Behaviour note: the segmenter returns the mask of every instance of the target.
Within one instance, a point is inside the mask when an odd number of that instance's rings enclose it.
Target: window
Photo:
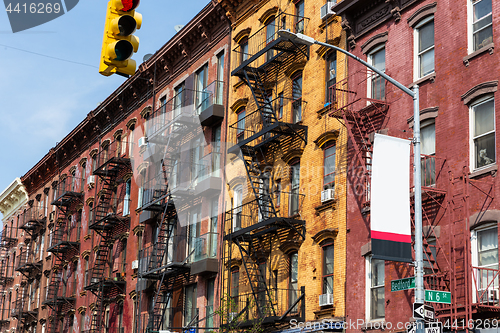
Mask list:
[[[266,304],[266,277],[267,265],[265,261],[263,261],[258,263],[257,289],[256,291],[257,293],[257,298],[258,306],[260,307],[261,311],[264,311]]]
[[[134,133],[135,126],[133,125],[128,129],[130,130],[129,139],[130,142],[129,147],[129,156],[132,157],[133,157],[133,153]]]
[[[130,214],[130,204],[131,186],[131,179],[128,179],[126,183],[126,188],[123,206],[123,216],[126,216]]]
[[[281,119],[283,116],[284,101],[284,97],[283,92],[282,92],[278,94],[277,103],[278,104],[276,108],[277,112],[276,118]]]
[[[292,103],[293,113],[292,115],[293,119],[293,123],[296,123],[302,120],[302,73],[298,73],[292,80],[292,91],[293,105]]]
[[[224,89],[223,91],[224,75],[224,59],[225,55],[223,51],[217,55],[217,76],[216,95],[216,99],[215,103],[219,105],[223,105],[223,95]]]
[[[203,176],[204,171],[202,167],[202,162],[204,150],[204,137],[200,136],[192,140],[191,153],[191,181],[196,184]]]
[[[380,100],[385,100],[385,79],[373,72],[370,72],[368,79],[368,98]],[[385,47],[383,46],[376,49],[368,55],[368,63],[377,69],[381,71],[385,72]]]
[[[335,184],[336,160],[335,162],[336,156],[336,149],[335,142],[330,142],[326,144],[326,148],[324,151],[324,168],[323,189],[334,189]]]
[[[333,103],[335,100],[335,90],[334,90],[336,82],[336,77],[337,57],[336,52],[330,52],[327,57],[327,62],[326,60],[327,65],[326,82],[326,102],[329,103]]]
[[[293,303],[297,300],[298,296],[298,254],[299,253],[295,252],[289,255],[289,261],[289,306],[293,305]],[[295,307],[293,312],[296,312],[297,308]]]
[[[435,125],[434,120],[427,120],[421,123],[421,171],[421,178],[422,186],[429,186],[434,185],[436,181],[435,168]]]
[[[220,175],[221,163],[221,126],[220,124],[213,129],[212,140],[212,158],[211,162],[212,166],[212,172],[214,177],[219,177]]]
[[[82,166],[81,176],[81,180],[80,189],[82,192],[85,191],[85,187],[86,173],[86,163],[83,163]],[[42,201],[42,205],[43,207],[43,203]]]
[[[142,207],[143,203],[144,191],[144,187],[146,183],[146,170],[142,170],[140,173],[139,182],[140,180],[140,187],[138,193],[138,203],[137,208],[138,208]]]
[[[185,311],[184,315],[185,319],[184,324],[186,326],[190,326],[193,324],[192,322],[195,317],[196,313],[197,305],[197,288],[196,284],[194,284],[185,287]]]
[[[296,163],[292,164],[291,169],[291,177],[290,184],[291,182],[290,205],[290,212],[289,212],[291,216],[295,215],[299,213],[299,204],[300,196],[299,192],[300,186],[300,162],[297,161]]]
[[[489,288],[498,288],[498,278],[496,271],[498,268],[498,227],[490,224],[472,232],[472,249],[474,252],[473,261],[473,265],[477,267],[474,273],[478,281],[478,286],[477,286],[479,294],[483,293],[483,290]]]
[[[276,26],[275,23],[275,19],[274,17],[269,19],[266,23],[266,45],[267,45],[274,41],[275,37]],[[266,54],[266,59],[267,61],[271,60],[274,55],[274,51],[273,49],[269,49]]]
[[[80,241],[81,238],[80,237],[82,225],[82,209],[79,209],[76,215],[76,227],[77,225],[76,234],[76,240],[79,241]]]
[[[174,88],[174,103],[173,118],[177,117],[181,112],[181,107],[185,106],[184,103],[185,87],[185,83],[183,82]]]
[[[492,17],[492,0],[471,0],[470,4],[471,6],[472,17],[470,33],[471,33],[469,44],[473,44],[469,46],[470,53],[471,53],[480,49],[493,42]]]
[[[244,132],[245,134],[245,123],[246,111],[244,108],[240,110],[237,115],[238,118],[237,123],[237,141],[238,143],[242,141],[245,137]]]
[[[279,208],[281,204],[281,196],[282,190],[281,179],[279,179],[275,181],[275,193],[276,201],[275,199],[276,204],[276,208]]]
[[[242,225],[242,202],[243,190],[241,185],[239,185],[234,188],[233,193],[234,193],[233,200],[233,226],[232,231],[234,232],[241,229]]]
[[[367,303],[366,301],[367,309],[367,315],[369,320],[381,319],[385,317],[385,264],[384,260],[374,259],[370,256],[366,258],[367,268]]]
[[[236,268],[231,271],[231,289],[229,293],[232,299],[236,306],[237,306],[238,302],[239,289],[240,283],[240,273],[239,269]]]
[[[215,278],[211,278],[207,280],[206,285],[207,294],[206,297],[207,301],[206,314],[206,324],[205,326],[209,328],[214,327],[214,305],[215,283]]]
[[[434,17],[431,16],[418,24],[415,28],[414,40],[415,60],[415,66],[414,71],[416,80],[429,74],[434,72]]]
[[[323,294],[333,294],[334,272],[334,244],[329,244],[324,246],[323,247],[323,279],[322,277],[323,285]]]
[[[494,98],[488,98],[488,99],[479,101],[479,102],[471,106],[471,118],[472,116],[471,125],[472,143],[471,152],[473,169],[484,167],[495,162],[495,131]]]
[[[249,56],[249,49],[248,42],[248,38],[245,38],[241,40],[239,44],[240,44],[240,48],[241,54],[240,63],[242,63],[247,60],[248,60]]]
[[[207,107],[209,100],[208,101],[209,94],[204,90],[207,86],[208,76],[208,64],[205,64],[196,72],[195,79],[196,100],[195,101],[198,114]]]
[[[295,8],[296,19],[295,26],[296,30],[295,33],[304,33],[305,28],[304,23],[304,1],[302,0],[297,2],[296,1]]]

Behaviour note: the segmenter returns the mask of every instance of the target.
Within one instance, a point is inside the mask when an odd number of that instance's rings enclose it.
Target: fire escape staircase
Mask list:
[[[89,280],[84,288],[92,292],[96,296],[95,310],[92,314],[91,325],[89,333],[99,333],[106,329],[104,321],[105,303],[111,293],[115,292],[124,293],[126,288],[126,282],[122,280],[116,280],[111,277],[110,256],[111,249],[110,246],[118,231],[124,231],[129,229],[130,218],[119,216],[117,210],[118,200],[124,199],[118,196],[118,188],[121,183],[123,188],[123,178],[126,173],[130,172],[131,168],[130,158],[119,155],[121,152],[121,143],[114,142],[112,145],[117,151],[101,150],[98,157],[99,163],[93,174],[100,177],[102,185],[98,193],[99,186],[96,186],[96,204],[94,208],[93,221],[88,227],[97,233],[98,244],[94,248],[95,255],[92,268],[90,269]],[[108,157],[108,153],[112,154]]]
[[[292,230],[300,237],[305,238],[305,222],[296,216],[286,217],[277,211],[271,192],[263,190],[270,182],[270,175],[261,171],[266,166],[272,166],[273,157],[278,151],[286,152],[307,142],[307,127],[299,123],[285,122],[276,117],[278,104],[271,101],[269,92],[271,88],[277,89],[277,84],[288,67],[294,63],[309,58],[309,48],[304,45],[298,45],[275,34],[271,41],[240,64],[231,74],[239,78],[250,87],[259,118],[258,124],[245,124],[245,126],[255,126],[252,133],[246,128],[238,128],[238,123],[231,125],[232,130],[243,134],[235,145],[227,150],[229,154],[240,155],[244,164],[249,184],[255,198],[253,202],[257,207],[259,218],[248,226],[233,230],[224,236],[224,240],[236,245],[239,252],[257,312],[257,316],[267,323],[273,324],[283,320],[273,299],[273,292],[266,282],[266,278],[260,270],[258,263],[259,258],[265,258],[270,252],[270,244],[262,241],[264,237]],[[290,22],[292,18],[285,14],[276,16],[277,30],[290,28],[285,22]],[[236,211],[230,211],[228,219],[230,223],[240,217]],[[258,31],[255,35],[251,36],[248,41],[249,45],[254,44],[253,40],[263,33]],[[248,311],[246,307],[234,318],[241,318],[243,312]],[[264,56],[266,61],[260,63]],[[303,301],[304,294],[299,299]],[[290,313],[290,308],[285,314]]]

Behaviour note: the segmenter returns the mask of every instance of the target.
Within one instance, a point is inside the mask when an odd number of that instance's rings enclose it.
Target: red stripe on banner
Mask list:
[[[371,230],[371,237],[375,239],[386,240],[398,242],[411,243],[411,235],[407,235],[392,233],[376,231]]]

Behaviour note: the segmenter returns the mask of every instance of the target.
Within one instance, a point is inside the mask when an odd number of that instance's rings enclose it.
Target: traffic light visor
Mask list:
[[[116,42],[109,45],[108,50],[108,56],[113,60],[120,61],[124,61],[130,58],[134,52],[134,48],[132,44],[127,40],[121,40]]]
[[[125,15],[114,19],[111,24],[111,29],[113,33],[114,34],[120,36],[128,36],[132,34],[136,29],[137,27],[137,23],[134,17],[133,17],[129,15]]]
[[[118,9],[124,12],[128,12],[134,10],[137,8],[140,2],[140,0],[116,0],[118,5]]]

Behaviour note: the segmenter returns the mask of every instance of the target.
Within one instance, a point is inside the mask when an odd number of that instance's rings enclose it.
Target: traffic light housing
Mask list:
[[[113,74],[128,75],[133,75],[136,70],[136,62],[130,57],[138,50],[139,44],[139,38],[133,35],[136,30],[141,28],[142,22],[142,15],[134,11],[139,4],[140,0],[110,0],[108,3],[104,33],[101,54],[99,73],[105,76],[109,76]]]

